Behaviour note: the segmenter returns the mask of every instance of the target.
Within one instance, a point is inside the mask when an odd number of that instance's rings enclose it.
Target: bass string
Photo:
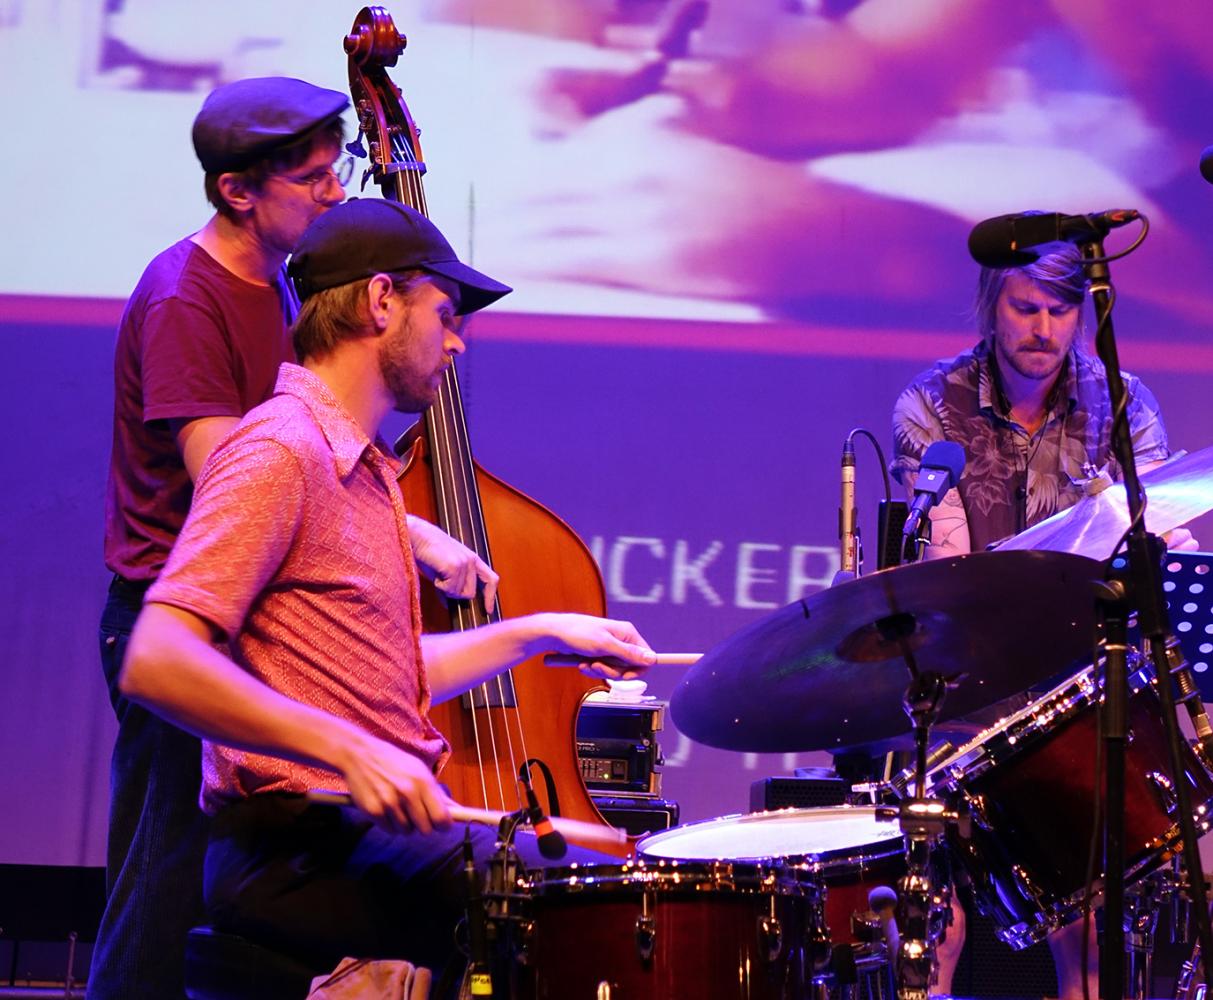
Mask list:
[[[491,565],[487,532],[477,495],[468,434],[454,366],[445,370],[439,390],[438,405],[427,412],[427,423],[433,436],[432,446],[440,521],[444,527]],[[501,809],[507,808],[505,781],[513,786],[516,803],[521,806],[521,795],[515,781],[520,769],[510,723],[512,717],[524,758],[527,759],[525,735],[517,709],[512,713],[507,709],[506,684],[501,674],[470,692],[472,726],[484,805],[490,806],[485,756],[491,761]],[[397,172],[396,190],[401,200],[428,217],[421,170],[407,169]],[[490,684],[495,684],[498,703],[504,707],[501,720],[510,773],[509,779],[502,779]],[[474,600],[453,605],[457,627],[463,632],[491,620],[479,612]],[[410,166],[421,163],[408,136],[402,130],[392,135],[393,156]],[[519,696],[510,671],[505,672],[515,706]],[[435,412],[454,422],[452,427],[434,419]],[[482,742],[487,739],[488,754]],[[466,510],[460,500],[466,498]]]
[[[452,438],[462,443],[461,466],[467,487],[463,493],[470,501],[469,522],[475,541],[475,549],[491,564],[489,540],[482,507],[477,500],[478,496],[475,481],[475,470],[470,449],[470,439],[456,371],[452,366],[445,372],[444,387],[452,394],[452,403],[445,411],[453,422]],[[513,711],[503,708],[502,720],[509,746],[510,761],[516,794],[521,794],[517,787],[520,763],[513,748],[515,735],[524,761],[530,759],[521,713],[521,697],[512,670],[506,670],[495,678],[502,706],[507,704],[505,692],[507,685],[515,707]],[[498,620],[501,616],[499,598],[494,615]]]
[[[452,501],[449,477],[448,461],[444,463],[443,456],[449,449],[444,432],[435,419],[435,408],[431,408],[425,417],[430,440],[435,486],[438,522],[448,531],[458,531],[453,518],[456,514],[451,508]],[[472,727],[481,786],[482,801],[487,808],[491,800],[489,796],[484,741],[489,741],[489,759],[496,760],[495,741],[491,729],[491,715],[485,720],[486,726],[482,735],[479,713],[476,709],[477,696],[487,697],[487,690],[482,684],[480,689],[469,692],[472,708],[470,718]],[[471,625],[461,604],[452,604],[453,624],[458,631],[466,631]],[[442,403],[440,390],[439,403]]]
[[[474,470],[467,442],[466,426],[462,424],[457,379],[452,366],[444,374],[439,392],[438,405],[426,413],[432,436],[436,489],[443,524],[452,535],[490,562],[482,511],[476,501]],[[521,799],[514,778],[519,766],[509,721],[518,714],[504,707],[508,703],[501,674],[471,691],[471,706],[474,734],[484,731],[487,735],[492,770],[496,777],[497,792],[503,809],[507,807],[506,781],[514,788],[515,797]],[[455,613],[459,628],[464,631],[492,621],[473,601],[455,603]],[[498,703],[503,706],[500,721],[511,775],[503,779],[501,772],[497,728],[490,684],[495,686]],[[477,750],[483,786],[485,782],[484,754],[478,742]]]

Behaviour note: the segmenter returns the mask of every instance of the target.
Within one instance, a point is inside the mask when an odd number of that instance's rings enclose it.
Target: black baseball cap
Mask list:
[[[284,77],[246,78],[221,86],[208,95],[193,124],[192,137],[198,159],[207,173],[235,172],[244,169],[275,150],[305,137],[308,133],[341,114],[350,104],[344,93],[319,87],[298,79]]]
[[[383,199],[351,199],[328,210],[311,223],[303,235],[287,268],[301,301],[319,291],[371,277],[379,273],[399,273],[416,268],[451,280],[460,287],[459,315],[470,313],[489,305],[513,289],[460,262],[447,240],[428,218],[406,205]]]

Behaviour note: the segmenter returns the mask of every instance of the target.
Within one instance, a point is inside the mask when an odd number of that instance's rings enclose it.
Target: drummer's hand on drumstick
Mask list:
[[[690,666],[701,660],[703,653],[659,653],[654,654],[652,666]],[[545,665],[551,667],[584,667],[591,658],[568,653],[549,653],[544,656]],[[631,670],[628,664],[612,657],[606,657],[599,661],[610,667],[621,670]]]
[[[597,822],[589,822],[551,815],[548,819],[554,829],[569,839],[589,847],[606,850],[611,850],[628,845],[628,833],[623,829]],[[451,800],[447,800],[451,818],[458,823],[477,823],[497,828],[502,820],[515,814],[462,805]],[[307,800],[312,803],[338,807],[356,805],[350,793],[331,790],[315,789],[306,793]]]
[[[355,804],[380,826],[392,833],[408,834],[414,832],[425,834],[448,827],[451,823],[448,798],[429,767],[418,757],[366,733],[359,732],[352,737],[350,746],[342,756],[341,771]]]
[[[549,640],[545,645],[545,661],[549,666],[561,665],[556,654],[567,654],[573,657],[578,669],[590,676],[616,680],[630,679],[639,676],[656,661],[656,654],[631,623],[585,615],[552,613],[544,616],[544,627]]]
[[[1173,529],[1162,536],[1168,551],[1198,551],[1200,546],[1198,542],[1187,528],[1179,527]]]

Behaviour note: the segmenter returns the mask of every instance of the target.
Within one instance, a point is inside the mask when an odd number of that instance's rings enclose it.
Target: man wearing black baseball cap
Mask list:
[[[279,364],[294,359],[288,328],[298,304],[284,272],[285,260],[309,224],[344,199],[343,184],[354,164],[341,151],[346,95],[292,78],[245,79],[220,87],[207,97],[193,124],[193,140],[214,214],[202,229],[165,250],[149,264],[123,312],[116,349],[114,426],[105,515],[105,560],[112,577],[100,630],[103,669],[119,725],[111,768],[111,803],[107,866],[108,897],[90,972],[89,995],[92,999],[182,997],[185,935],[201,916],[200,882],[206,827],[198,807],[200,742],[122,698],[116,683],[127,640],[147,589],[159,574],[188,512],[195,479],[214,447],[247,411],[271,395]],[[412,518],[409,526],[417,559],[441,589],[456,596],[472,597],[480,581],[491,603],[497,578],[476,556],[434,527]],[[172,885],[169,897],[156,890]]]
[[[486,307],[512,289],[460,262],[447,240],[428,218],[408,207],[392,201],[355,199],[347,203],[340,212],[331,214],[311,225],[296,249],[288,270],[301,300],[323,290],[374,276],[378,273],[400,273],[414,269],[455,282],[459,289],[457,315],[463,315]]]
[[[302,363],[281,366],[274,397],[251,411],[218,447],[200,478],[187,521],[135,627],[121,679],[122,694],[203,736],[203,807],[215,818],[206,864],[206,900],[211,922],[325,971],[345,956],[403,958],[439,970],[454,957],[453,926],[462,912],[461,831],[450,827],[449,801],[434,777],[449,748],[429,719],[430,702],[452,698],[538,653],[561,652],[584,656],[601,676],[625,677],[653,663],[653,654],[631,624],[580,615],[539,613],[453,634],[424,637],[396,460],[378,438],[379,425],[390,411],[418,412],[433,403],[443,372],[464,349],[459,316],[483,308],[510,288],[461,262],[431,222],[405,206],[372,200],[347,202],[312,223],[289,266],[304,303],[291,331]],[[303,794],[318,787],[350,793],[354,807],[309,803]],[[483,861],[494,839],[483,828],[472,838]],[[215,639],[230,643],[231,659],[216,651]],[[629,665],[618,670],[600,661],[610,655]]]

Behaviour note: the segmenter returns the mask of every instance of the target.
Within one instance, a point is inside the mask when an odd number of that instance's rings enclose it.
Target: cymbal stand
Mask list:
[[[1137,471],[1127,414],[1127,396],[1121,374],[1112,323],[1113,288],[1102,240],[1107,231],[1094,224],[1090,238],[1079,245],[1098,322],[1095,340],[1097,353],[1105,368],[1113,414],[1112,444],[1123,474],[1130,518],[1126,571],[1097,586],[1097,604],[1104,621],[1105,659],[1104,740],[1106,791],[1104,839],[1105,925],[1100,981],[1103,1000],[1124,1000],[1125,750],[1128,737],[1127,713],[1128,683],[1126,624],[1129,610],[1136,608],[1142,636],[1147,639],[1167,732],[1190,895],[1198,923],[1199,940],[1205,955],[1213,954],[1213,946],[1188,782],[1184,777],[1171,669],[1166,651],[1176,645],[1170,629],[1161,576],[1161,562],[1166,546],[1145,527],[1143,494]]]
[[[937,672],[917,672],[907,648],[907,661],[913,676],[903,698],[903,706],[914,724],[916,761],[913,796],[902,800],[897,807],[880,807],[876,815],[886,819],[898,818],[906,840],[906,874],[898,881],[895,913],[898,937],[894,963],[898,1000],[927,1000],[935,965],[935,947],[950,916],[950,889],[945,885],[936,885],[930,862],[932,846],[944,833],[949,823],[963,823],[963,818],[943,802],[926,796],[927,754],[931,725],[938,720],[947,686],[947,680]]]

